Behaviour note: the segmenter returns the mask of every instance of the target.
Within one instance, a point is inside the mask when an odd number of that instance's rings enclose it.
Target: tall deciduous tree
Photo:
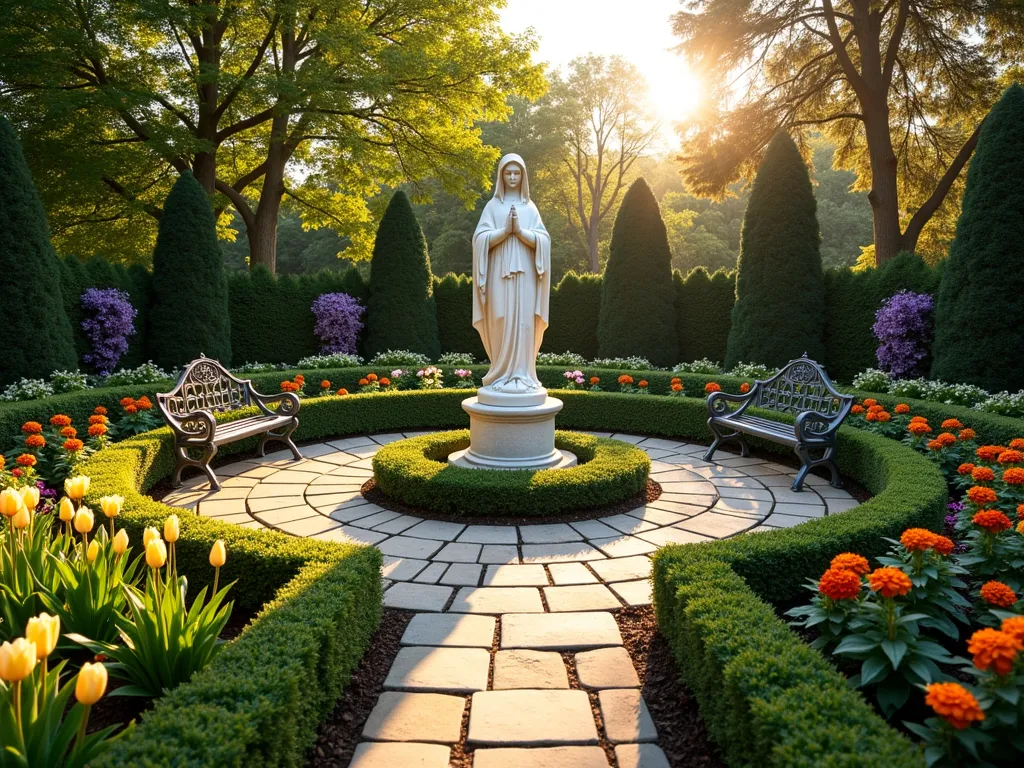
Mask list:
[[[999,93],[997,80],[1001,67],[1019,55],[1024,8],[1008,0],[686,0],[685,9],[674,16],[674,30],[681,39],[681,50],[717,88],[715,103],[696,123],[683,148],[684,174],[694,189],[716,195],[740,175],[751,176],[774,133],[815,125],[837,144],[836,166],[855,169],[872,205],[875,255],[879,265],[902,251],[914,251],[923,229],[942,205],[975,147],[982,118]]]
[[[353,240],[353,254],[369,250],[374,224],[364,201],[384,185],[433,176],[456,193],[486,179],[497,153],[482,143],[472,123],[505,115],[508,93],[536,95],[543,85],[539,68],[530,62],[533,40],[503,33],[498,26],[497,0],[206,0],[0,0],[0,106],[17,122],[34,128],[29,160],[48,170],[43,196],[64,245],[80,252],[121,235],[130,250],[143,249],[153,236],[153,220],[140,227],[140,216],[160,217],[160,204],[177,175],[188,169],[214,198],[217,213],[234,206],[245,223],[251,262],[274,270],[276,227],[283,199],[299,208],[307,226],[335,225]]]
[[[601,224],[615,209],[622,193],[631,180],[630,172],[635,162],[648,150],[656,135],[657,127],[650,118],[644,103],[645,87],[642,76],[634,66],[618,56],[609,58],[589,55],[572,60],[565,74],[554,74],[546,108],[552,128],[561,139],[560,158],[565,177],[559,188],[560,201],[567,216],[586,244],[591,272],[600,272],[599,235]]]

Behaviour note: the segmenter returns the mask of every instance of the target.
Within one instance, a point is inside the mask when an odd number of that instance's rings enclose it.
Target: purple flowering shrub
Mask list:
[[[114,370],[118,361],[128,348],[128,337],[135,333],[134,320],[138,312],[132,305],[127,293],[113,288],[88,288],[83,293],[80,300],[87,316],[81,323],[82,328],[92,345],[93,351],[84,355],[85,362],[94,366],[99,373],[108,374]]]
[[[325,354],[338,353],[355,354],[358,336],[364,325],[362,319],[365,309],[359,301],[347,294],[338,292],[322,294],[313,303],[311,309],[316,319],[314,330],[321,341],[321,352]]]
[[[898,379],[910,378],[924,374],[934,330],[934,304],[932,296],[905,290],[897,293],[884,302],[877,312],[873,332],[879,343],[876,353],[880,368]]]

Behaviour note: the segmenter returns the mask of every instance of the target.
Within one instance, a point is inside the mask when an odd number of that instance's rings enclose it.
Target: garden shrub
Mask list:
[[[431,360],[437,360],[441,351],[429,259],[423,234],[406,194],[399,189],[392,197],[378,227],[371,264],[371,272],[367,302],[367,318],[364,344],[368,357],[390,349],[407,350],[424,354]]]
[[[228,287],[216,231],[216,218],[208,195],[191,173],[187,171],[181,174],[169,193],[164,205],[153,255],[153,303],[150,313],[150,348],[154,361],[163,368],[175,370],[203,354],[228,366],[231,362],[231,321],[228,305]]]
[[[0,257],[0,273],[3,277],[4,296],[0,302],[0,384],[7,384],[22,378],[42,378],[57,370],[77,370],[77,361],[71,324],[64,308],[58,259],[51,243],[45,213],[13,127],[0,115]]]
[[[685,363],[698,360],[711,360],[721,364],[725,359],[733,305],[735,301],[735,272],[720,269],[710,276],[704,267],[697,267],[684,278],[679,271],[673,271],[673,281],[676,293],[676,316],[678,345],[678,362]]]
[[[357,348],[358,338],[364,324],[362,318],[366,310],[358,300],[342,292],[323,293],[314,300],[311,309],[316,319],[314,330],[321,342],[321,353],[329,355],[337,353],[355,355]]]
[[[130,336],[135,333],[134,323],[138,313],[131,303],[128,294],[115,288],[89,288],[81,294],[81,304],[88,316],[82,321],[82,328],[91,343],[92,350],[83,355],[84,362],[93,365],[100,374],[112,373],[128,348]]]
[[[743,222],[736,288],[736,301],[732,311],[725,366],[728,370],[741,360],[779,367],[804,354],[815,360],[824,361],[825,294],[820,253],[820,239],[815,200],[807,168],[794,142],[787,134],[779,133],[770,143],[755,179]]]
[[[598,356],[599,350],[597,333],[600,313],[603,279],[602,275],[580,274],[570,271],[551,289],[549,326],[545,333],[541,349],[543,353],[559,354],[568,351],[574,352],[589,360]]]
[[[675,299],[671,270],[671,252],[657,200],[644,179],[640,178],[632,184],[624,196],[614,223],[608,262],[604,273],[597,335],[600,357],[643,357],[663,368],[677,363],[678,344],[676,332]]]
[[[383,446],[373,458],[374,475],[378,487],[384,494],[407,504],[448,514],[476,516],[501,515],[539,516],[605,505],[641,494],[645,490],[650,461],[645,452],[628,443],[567,432],[556,432],[555,446],[576,454],[580,463],[577,467],[555,470],[513,470],[486,472],[447,465],[449,453],[469,447],[469,430],[458,430],[405,439]]]
[[[931,295],[903,290],[884,301],[876,316],[876,321],[872,329],[879,344],[876,354],[880,368],[898,379],[908,378],[921,373],[927,368],[933,332],[934,321],[933,317],[934,303]]]
[[[467,352],[472,354],[477,361],[487,358],[479,334],[472,324],[473,281],[468,275],[449,273],[442,278],[434,280],[433,288],[436,310],[441,353],[458,352]]]
[[[1015,83],[1006,91],[982,123],[978,143],[968,169],[962,209],[941,282],[936,307],[936,329],[932,378],[977,385],[990,391],[1017,390],[1024,380],[1024,326],[1018,321],[1020,298],[1024,292],[1024,191],[1020,182],[1024,170],[1020,149],[1024,141],[1024,87]]]

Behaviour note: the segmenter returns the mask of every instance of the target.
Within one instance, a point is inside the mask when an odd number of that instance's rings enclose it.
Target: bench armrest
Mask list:
[[[750,400],[753,390],[745,394],[733,394],[722,391],[717,391],[709,394],[706,401],[709,416],[720,416],[725,415],[728,411],[728,403],[745,403]]]
[[[185,438],[191,441],[206,443],[213,439],[216,427],[216,420],[212,413],[206,410],[199,410],[179,415],[173,415],[161,408],[162,413],[176,438]]]
[[[262,410],[269,415],[292,416],[296,416],[300,408],[300,400],[296,394],[291,392],[284,392],[273,395],[264,395],[257,392],[253,389],[250,389],[251,397]],[[273,410],[268,407],[274,404],[279,404],[277,410]]]
[[[828,418],[814,411],[804,411],[797,415],[794,425],[796,439],[801,442],[820,440],[834,433],[838,428],[843,419],[835,417]]]

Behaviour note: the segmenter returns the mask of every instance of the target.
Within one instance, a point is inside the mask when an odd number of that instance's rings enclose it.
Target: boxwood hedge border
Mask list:
[[[556,430],[555,447],[574,453],[580,462],[576,467],[542,471],[516,470],[483,471],[447,465],[446,458],[451,452],[469,447],[470,430],[457,430],[414,437],[387,444],[374,455],[373,465],[377,488],[386,495],[412,506],[455,515],[496,515],[541,516],[602,506],[640,495],[645,489],[651,461],[645,452],[626,442]]]

